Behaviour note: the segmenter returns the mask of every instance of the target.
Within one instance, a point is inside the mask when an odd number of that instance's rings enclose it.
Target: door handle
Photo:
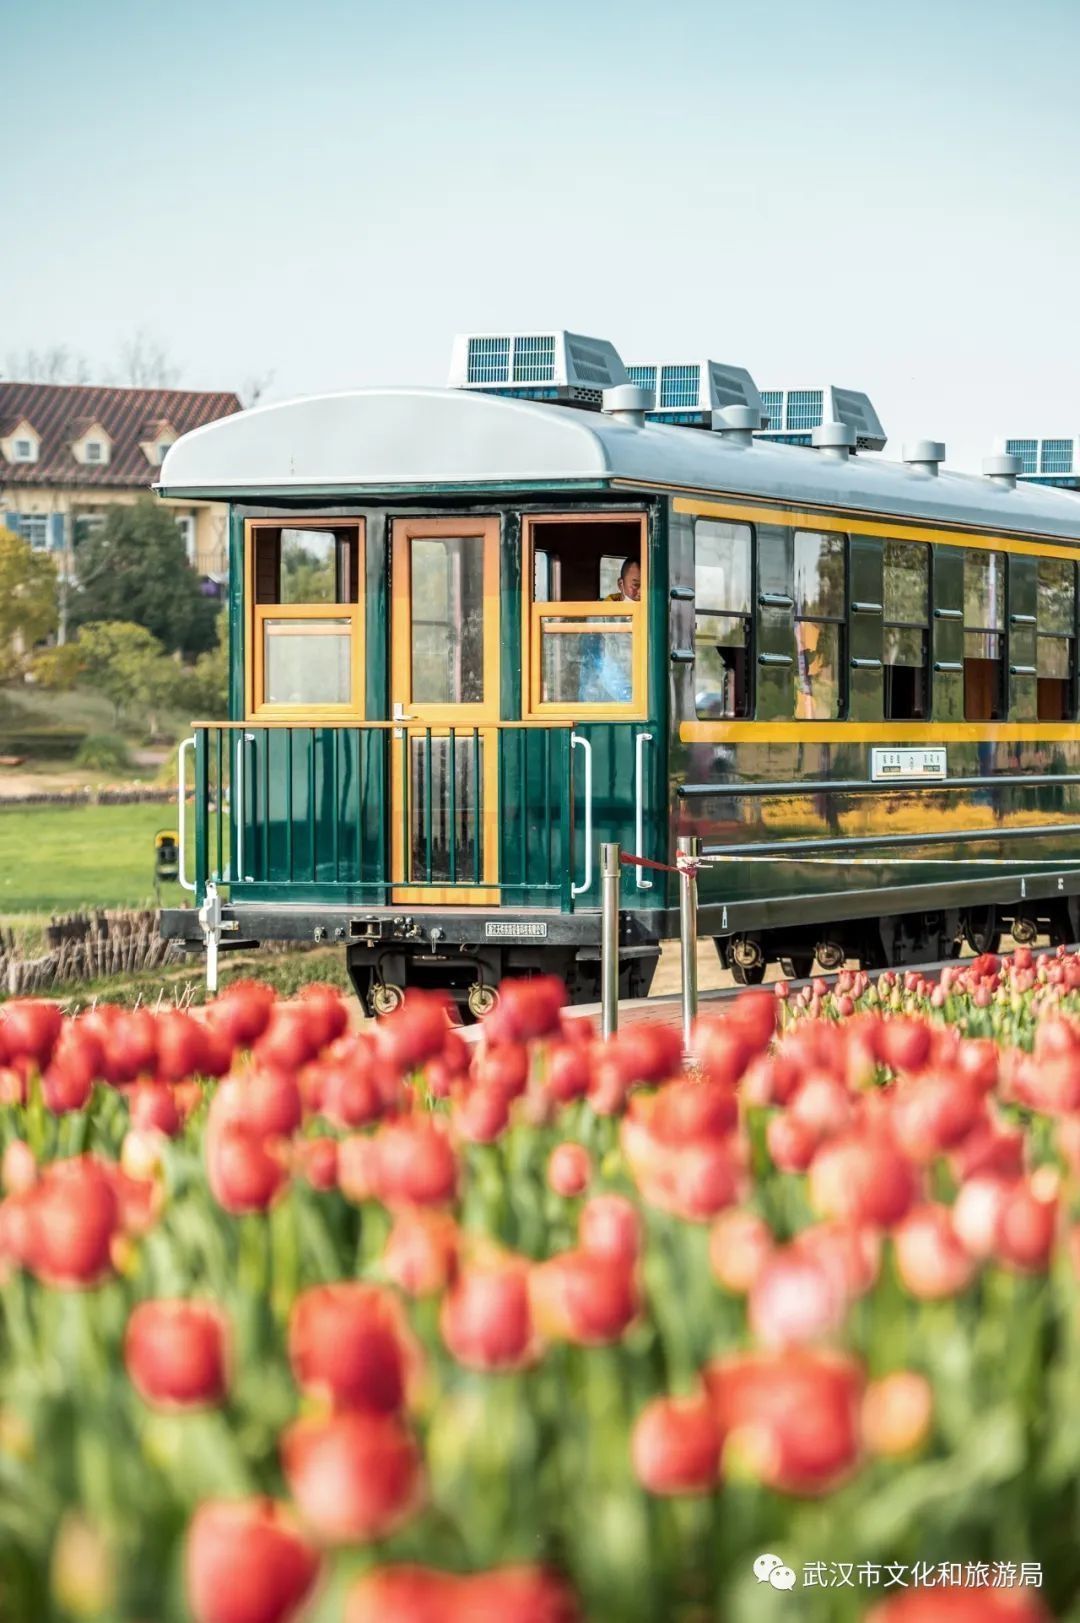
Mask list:
[[[593,827],[592,804],[592,746],[589,740],[572,731],[571,736],[571,749],[579,747],[584,751],[585,765],[584,804],[585,818],[584,836],[585,840],[585,868],[583,882],[579,885],[571,884],[571,894],[572,898],[582,895],[590,889],[592,884],[592,841]]]
[[[643,846],[644,840],[644,746],[653,741],[653,734],[646,732],[637,734],[635,747],[636,757],[635,770],[636,786],[635,828],[636,852],[637,856],[644,856]],[[639,867],[636,871],[636,886],[639,890],[652,889],[652,881],[646,878],[643,869]]]

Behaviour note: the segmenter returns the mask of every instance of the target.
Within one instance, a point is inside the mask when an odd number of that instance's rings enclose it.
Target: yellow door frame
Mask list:
[[[391,521],[391,620],[390,701],[392,718],[400,717],[401,725],[393,728],[391,740],[391,902],[420,906],[438,904],[489,905],[498,903],[499,818],[498,813],[498,725],[500,702],[500,518],[463,516],[451,518],[404,518]],[[483,700],[475,703],[427,704],[414,702],[412,690],[412,650],[411,541],[440,537],[481,537],[483,544]],[[432,886],[408,884],[408,852],[404,828],[412,829],[410,739],[431,729],[433,738],[447,737],[450,728],[479,729],[482,746],[483,837],[482,884]]]

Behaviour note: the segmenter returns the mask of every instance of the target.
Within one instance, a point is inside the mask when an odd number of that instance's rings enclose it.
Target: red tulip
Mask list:
[[[827,1137],[835,1136],[849,1125],[853,1114],[852,1100],[845,1085],[835,1077],[826,1072],[813,1072],[803,1078],[789,1102],[788,1116],[815,1134],[818,1142]]]
[[[392,1413],[403,1406],[408,1383],[414,1374],[419,1354],[397,1299],[379,1286],[353,1281],[344,1282],[308,1288],[299,1295],[293,1305],[289,1327],[289,1355],[295,1379],[300,1389],[328,1397],[336,1407],[358,1409],[376,1413]]]
[[[539,1351],[530,1310],[528,1268],[523,1259],[499,1256],[485,1262],[474,1262],[463,1268],[443,1300],[440,1312],[440,1327],[443,1339],[452,1356],[466,1367],[482,1370],[521,1369],[535,1362]]]
[[[548,1183],[555,1193],[565,1198],[572,1198],[583,1193],[588,1185],[592,1169],[589,1155],[583,1146],[575,1142],[567,1141],[555,1147],[548,1160],[547,1175]]]
[[[95,1284],[111,1270],[110,1247],[119,1223],[119,1203],[107,1168],[90,1155],[54,1162],[44,1169],[40,1181],[31,1194],[31,1230],[30,1266],[45,1282],[62,1287],[83,1287]]]
[[[311,1187],[320,1191],[327,1191],[337,1187],[338,1177],[338,1142],[328,1136],[308,1139],[296,1139],[293,1146],[293,1168]]]
[[[659,1495],[711,1492],[717,1483],[720,1460],[720,1434],[712,1404],[708,1396],[703,1392],[685,1399],[659,1397],[647,1404],[635,1423],[631,1441],[632,1464],[636,1478],[647,1491]]]
[[[492,1046],[485,1044],[476,1050],[471,1068],[474,1090],[502,1096],[508,1103],[525,1092],[529,1075],[530,1063],[528,1049],[521,1043],[507,1043]]]
[[[323,1049],[347,1030],[349,1016],[348,1009],[337,988],[325,984],[311,983],[300,990],[297,1001],[307,1017],[309,1030],[317,1051]]]
[[[446,994],[413,990],[407,994],[404,1004],[390,1015],[379,1021],[376,1032],[376,1041],[381,1058],[398,1071],[409,1072],[442,1051],[450,1026],[450,1002]]]
[[[221,1128],[208,1130],[206,1140],[207,1177],[211,1192],[223,1209],[235,1215],[265,1210],[284,1187],[288,1176],[284,1158],[258,1136],[241,1126],[231,1123]]]
[[[968,1179],[961,1187],[951,1210],[951,1219],[955,1232],[970,1255],[981,1260],[989,1258],[994,1252],[997,1242],[999,1220],[1013,1180],[993,1174],[979,1174]]]
[[[288,1484],[303,1520],[322,1542],[335,1544],[384,1538],[405,1522],[418,1508],[423,1489],[422,1465],[416,1443],[397,1417],[385,1414],[347,1412],[323,1418],[300,1419],[285,1430],[281,1439],[282,1464]]]
[[[156,1074],[160,1082],[178,1082],[202,1072],[206,1045],[204,1040],[205,1028],[189,1014],[179,1010],[167,1010],[156,1016]]]
[[[475,1574],[463,1580],[459,1597],[448,1614],[446,1623],[582,1623],[583,1615],[572,1592],[562,1578],[552,1571],[534,1566],[521,1565],[501,1567]],[[384,1617],[379,1623],[390,1623]],[[355,1623],[349,1617],[345,1623]]]
[[[391,1207],[403,1205],[442,1205],[450,1203],[456,1194],[458,1175],[458,1160],[444,1125],[428,1115],[383,1123],[376,1136],[376,1173],[378,1198]]]
[[[636,1208],[626,1197],[615,1194],[600,1194],[592,1197],[584,1206],[580,1214],[578,1229],[580,1245],[584,1250],[631,1264],[637,1259],[641,1245],[641,1219]]]
[[[227,1332],[223,1314],[211,1304],[185,1300],[150,1300],[137,1305],[129,1318],[124,1343],[124,1361],[130,1379],[142,1398],[153,1407],[172,1409],[212,1407],[223,1400],[227,1389]]]
[[[998,1260],[1022,1272],[1041,1272],[1048,1268],[1057,1228],[1059,1182],[1054,1169],[1047,1166],[1040,1169],[1029,1178],[1015,1183],[1005,1196],[998,1217],[995,1239],[995,1253]]]
[[[897,1227],[894,1234],[897,1266],[902,1281],[912,1294],[921,1299],[938,1299],[956,1294],[967,1288],[974,1276],[976,1264],[955,1234],[949,1208],[937,1204],[927,1203],[912,1210]]]
[[[242,1081],[234,1084],[240,1091],[243,1124],[260,1137],[291,1137],[302,1121],[302,1105],[299,1087],[293,1075],[277,1070],[258,1067],[251,1070]]]
[[[652,1135],[662,1143],[673,1145],[685,1145],[726,1136],[738,1123],[737,1096],[729,1084],[707,1080],[670,1082],[650,1099],[638,1098],[630,1109],[646,1119]]]
[[[374,1074],[375,1062],[373,1050],[368,1046],[355,1048],[347,1058],[332,1061],[327,1058],[321,1062],[320,1074],[322,1087],[319,1111],[337,1126],[344,1128],[357,1128],[376,1121],[383,1114],[384,1101]]]
[[[188,1530],[185,1555],[186,1588],[195,1623],[290,1623],[316,1582],[320,1558],[299,1534],[288,1511],[268,1498],[236,1502],[208,1501],[198,1508]]]
[[[4,1056],[9,1061],[21,1057],[31,1060],[40,1068],[44,1067],[60,1035],[63,1023],[62,1011],[53,1003],[30,999],[10,1001],[4,1005],[0,1019]]]
[[[744,1295],[754,1283],[773,1250],[774,1243],[771,1231],[762,1219],[743,1209],[734,1208],[721,1213],[716,1219],[710,1232],[709,1245],[710,1264],[715,1277],[727,1290],[735,1294]]]
[[[458,1138],[468,1143],[493,1144],[509,1126],[511,1096],[497,1088],[487,1085],[478,1085],[471,1088],[455,1105],[452,1118],[454,1130]]]
[[[869,1384],[864,1395],[861,1418],[863,1440],[869,1452],[880,1457],[895,1458],[909,1454],[921,1446],[930,1432],[933,1413],[933,1392],[925,1376],[910,1370],[899,1370]]]
[[[464,1595],[467,1580],[457,1575],[418,1566],[402,1565],[371,1569],[355,1582],[349,1591],[345,1611],[345,1623],[449,1623],[461,1614],[456,1610]]]
[[[499,1002],[483,1023],[487,1041],[525,1041],[542,1037],[559,1029],[561,1011],[568,1001],[564,983],[556,976],[542,975],[531,978],[504,981],[500,990]]]
[[[898,1146],[912,1160],[924,1165],[944,1151],[958,1144],[975,1126],[983,1110],[981,1096],[971,1081],[954,1071],[927,1071],[917,1078],[900,1084],[891,1093],[891,1127]]]
[[[764,1484],[786,1494],[813,1495],[829,1492],[854,1470],[860,1455],[859,1414],[863,1383],[861,1369],[847,1356],[803,1348],[780,1353],[741,1354],[707,1365],[704,1376],[726,1447],[747,1464]]]
[[[383,1258],[383,1267],[388,1277],[400,1290],[413,1297],[435,1295],[444,1289],[455,1274],[460,1238],[457,1224],[449,1213],[421,1208],[414,1211],[404,1210],[395,1217]]]
[[[934,1587],[907,1590],[873,1607],[867,1615],[866,1623],[1050,1623],[1051,1615],[1033,1590],[1005,1587]]]
[[[550,1096],[562,1104],[585,1095],[589,1087],[590,1071],[587,1056],[580,1045],[561,1043],[550,1048],[547,1053],[544,1084]]]
[[[4,1151],[0,1171],[0,1182],[6,1194],[22,1194],[33,1188],[38,1179],[38,1167],[33,1153],[26,1141],[16,1138],[9,1141]]]
[[[160,1084],[144,1083],[134,1088],[129,1101],[130,1115],[132,1127],[140,1131],[157,1131],[170,1138],[179,1132],[181,1124],[180,1116],[173,1094],[169,1088]]]
[[[702,1017],[695,1022],[691,1039],[691,1050],[706,1077],[724,1086],[733,1087],[739,1082],[752,1056],[752,1052],[740,1031],[723,1018]]]
[[[900,1220],[911,1205],[916,1193],[915,1171],[890,1138],[880,1132],[853,1130],[823,1145],[815,1155],[809,1171],[809,1191],[811,1203],[822,1216],[888,1228]]]
[[[821,1142],[821,1135],[816,1127],[794,1116],[790,1110],[782,1110],[769,1118],[766,1128],[766,1145],[774,1165],[780,1172],[799,1173],[808,1168]]]
[[[799,1345],[824,1338],[838,1329],[843,1321],[847,1303],[844,1291],[834,1276],[810,1255],[802,1254],[794,1246],[772,1252],[749,1290],[748,1319],[754,1337],[765,1346],[775,1348]]]
[[[143,1076],[156,1075],[158,1030],[156,1018],[149,1009],[141,1008],[133,1010],[117,1009],[106,1025],[103,1032],[109,1080],[116,1085],[132,1082]]]
[[[848,1301],[854,1301],[868,1292],[875,1284],[879,1273],[881,1254],[881,1237],[878,1230],[849,1223],[824,1223],[813,1224],[800,1231],[792,1243],[792,1249],[803,1256],[813,1258],[832,1278],[837,1288]]]
[[[926,1063],[931,1052],[932,1036],[930,1027],[923,1021],[904,1018],[894,1018],[879,1023],[878,1036],[878,1052],[883,1063],[893,1071],[902,1073],[919,1071]]]
[[[235,1047],[249,1047],[266,1029],[277,997],[273,989],[257,981],[238,981],[233,983],[207,1007],[208,1021]]]
[[[622,1259],[580,1249],[561,1253],[533,1266],[529,1280],[529,1297],[535,1322],[544,1336],[587,1346],[605,1345],[620,1339],[639,1313],[639,1299],[633,1269]]]

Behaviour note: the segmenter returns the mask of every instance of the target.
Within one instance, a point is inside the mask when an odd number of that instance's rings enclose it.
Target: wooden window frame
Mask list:
[[[791,526],[792,594],[793,604],[792,621],[793,671],[794,675],[793,720],[800,725],[819,723],[838,723],[848,719],[851,701],[851,683],[849,667],[851,550],[849,532],[820,529],[808,524]],[[843,543],[843,608],[840,615],[799,614],[794,577],[796,542],[800,534],[812,535],[839,536]],[[799,716],[797,710],[799,694],[799,648],[798,627],[802,624],[832,625],[839,627],[838,650],[838,713],[833,717]]]
[[[963,645],[962,652],[964,721],[976,725],[997,725],[1009,721],[1010,709],[1010,687],[1009,678],[1010,640],[1009,636],[1010,570],[1009,553],[1003,548],[966,548],[964,559],[963,598]],[[966,567],[968,554],[979,556],[998,556],[1002,562],[1002,625],[995,627],[969,624],[967,617],[967,592]],[[999,637],[1000,654],[996,661],[979,660],[978,663],[988,663],[997,665],[996,685],[1000,714],[986,718],[968,718],[968,671],[967,636],[969,632],[979,635]]]
[[[366,545],[365,520],[360,517],[310,517],[295,515],[246,521],[244,545],[247,648],[245,662],[245,716],[249,722],[276,720],[302,724],[365,719],[365,561]],[[255,557],[258,533],[269,530],[295,529],[357,530],[356,595],[355,602],[306,604],[257,603],[255,588]],[[265,624],[267,620],[350,621],[351,695],[348,703],[309,705],[275,703],[265,700]]]
[[[696,690],[694,697],[695,718],[701,720],[751,720],[756,714],[757,633],[758,585],[758,537],[757,526],[745,520],[721,520],[709,515],[694,515],[692,524],[694,581],[693,645],[695,658],[695,690],[697,683],[696,669],[698,644],[697,627],[699,616],[711,614],[714,618],[743,619],[746,624],[746,706],[745,715],[721,718],[703,718],[697,710]],[[746,616],[730,611],[699,607],[697,595],[698,524],[703,523],[725,523],[730,528],[742,528],[748,531],[749,539],[750,581],[750,604]]]
[[[647,549],[648,515],[640,510],[581,513],[570,511],[522,515],[522,719],[529,720],[634,721],[647,719],[648,622],[647,597],[649,578]],[[636,523],[639,529],[638,560],[641,573],[641,598],[636,604],[577,600],[534,602],[534,561],[538,533],[551,524],[623,524]],[[543,620],[547,619],[584,620],[591,616],[627,621],[633,641],[631,699],[598,703],[544,702],[541,697]],[[579,628],[567,626],[564,634],[574,634]]]
[[[933,707],[932,656],[933,585],[933,549],[927,543],[911,540],[901,535],[882,537],[881,548],[882,574],[882,705],[883,719],[889,720],[926,722],[931,719]],[[891,718],[884,716],[886,671],[891,667],[885,657],[886,634],[890,629],[922,631],[924,656],[922,670],[926,699],[926,715],[920,718],[913,717]],[[925,618],[921,621],[896,620],[888,618],[886,576],[889,542],[906,547],[923,548],[926,561],[926,599]]]

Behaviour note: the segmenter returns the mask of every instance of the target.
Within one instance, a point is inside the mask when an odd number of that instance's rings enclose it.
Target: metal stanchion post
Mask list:
[[[619,948],[619,894],[621,874],[619,845],[615,843],[601,843],[600,850],[602,920],[601,949],[601,978],[602,1034],[605,1039],[615,1035],[618,1023]]]
[[[696,864],[700,851],[700,839],[695,836],[678,836],[677,841],[677,852],[680,871],[680,933],[682,988],[682,1029],[684,1050],[689,1051],[692,1026],[698,1011],[697,949],[697,867],[689,867],[690,862]]]

